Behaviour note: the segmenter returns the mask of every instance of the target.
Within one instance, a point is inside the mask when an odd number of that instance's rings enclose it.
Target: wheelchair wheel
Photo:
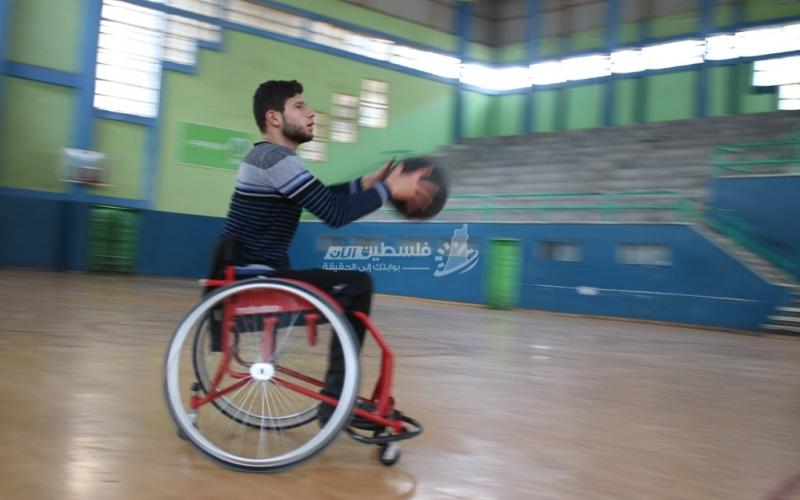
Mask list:
[[[299,283],[275,279],[256,279],[236,283],[220,289],[208,296],[190,312],[177,328],[169,347],[165,363],[165,393],[169,410],[181,434],[205,455],[226,466],[239,470],[268,472],[282,470],[312,458],[332,441],[346,425],[356,399],[359,382],[358,350],[348,321],[330,302],[327,296]],[[325,424],[310,423],[315,417],[321,385],[327,371],[329,347],[334,338],[341,344],[345,368],[343,388],[338,404]],[[224,319],[216,325],[222,330],[215,333],[209,318],[212,311],[222,308]],[[315,328],[316,323],[329,323],[329,327]],[[214,343],[210,339],[213,334],[220,335]]]
[[[251,411],[247,408],[239,405],[236,400],[225,395],[211,400],[211,404],[228,417],[242,424],[257,428],[278,429],[287,429],[307,424],[317,418],[320,401],[308,398],[296,398],[298,405],[296,411],[278,415],[272,415],[264,414],[258,411]],[[193,345],[193,364],[199,391],[207,395],[213,383],[214,371],[219,365],[223,354],[220,349],[214,347],[214,341],[213,321],[209,315],[200,325],[195,333]],[[238,343],[238,332],[233,330],[235,338],[234,343]],[[301,401],[306,403],[303,409]]]

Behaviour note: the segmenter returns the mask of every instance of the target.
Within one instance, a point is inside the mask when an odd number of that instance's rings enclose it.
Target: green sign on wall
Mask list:
[[[253,135],[249,133],[191,123],[180,123],[179,155],[178,162],[182,164],[236,171],[241,160],[250,149],[253,142]]]

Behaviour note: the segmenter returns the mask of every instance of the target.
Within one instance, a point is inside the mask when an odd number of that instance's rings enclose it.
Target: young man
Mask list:
[[[375,172],[343,184],[325,186],[309,172],[295,152],[299,145],[313,139],[315,113],[303,99],[303,87],[298,81],[267,81],[258,86],[253,99],[253,114],[264,139],[255,145],[240,164],[225,228],[225,236],[235,239],[237,248],[236,265],[253,266],[263,270],[266,275],[302,280],[340,298],[360,347],[365,331],[363,324],[353,316],[353,310],[369,314],[372,294],[372,281],[367,273],[355,271],[331,271],[319,269],[290,270],[288,248],[297,228],[303,207],[331,226],[338,227],[354,221],[378,209],[390,198],[401,200],[423,209],[430,203],[437,188],[423,178],[431,171],[425,168],[404,175],[401,168],[395,168],[387,175],[391,161]],[[322,393],[336,398],[340,395],[344,373],[343,359],[340,344],[336,340],[331,347],[329,366]],[[319,418],[325,421],[333,409],[323,405]]]

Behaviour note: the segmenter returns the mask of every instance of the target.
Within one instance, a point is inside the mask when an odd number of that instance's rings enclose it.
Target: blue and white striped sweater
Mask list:
[[[302,161],[290,148],[266,142],[256,144],[241,162],[238,170],[235,190],[231,201],[224,233],[235,237],[239,244],[239,265],[256,264],[266,265],[274,269],[285,269],[289,267],[288,248],[296,231],[303,207],[331,226],[338,227],[354,221],[378,209],[388,198],[388,189],[381,183],[367,190],[361,190],[359,178],[350,182],[326,187],[307,170]]]

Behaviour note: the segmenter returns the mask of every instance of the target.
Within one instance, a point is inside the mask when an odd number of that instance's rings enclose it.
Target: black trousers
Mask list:
[[[371,276],[365,272],[355,271],[333,271],[315,268],[303,270],[285,270],[274,273],[269,277],[294,279],[308,283],[317,287],[333,296],[343,306],[347,318],[350,322],[354,331],[359,352],[363,342],[365,331],[365,326],[353,313],[359,311],[365,314],[370,314],[373,286]],[[340,396],[344,379],[345,366],[341,346],[337,337],[333,336],[330,348],[329,365],[323,390],[323,394],[336,398]]]

